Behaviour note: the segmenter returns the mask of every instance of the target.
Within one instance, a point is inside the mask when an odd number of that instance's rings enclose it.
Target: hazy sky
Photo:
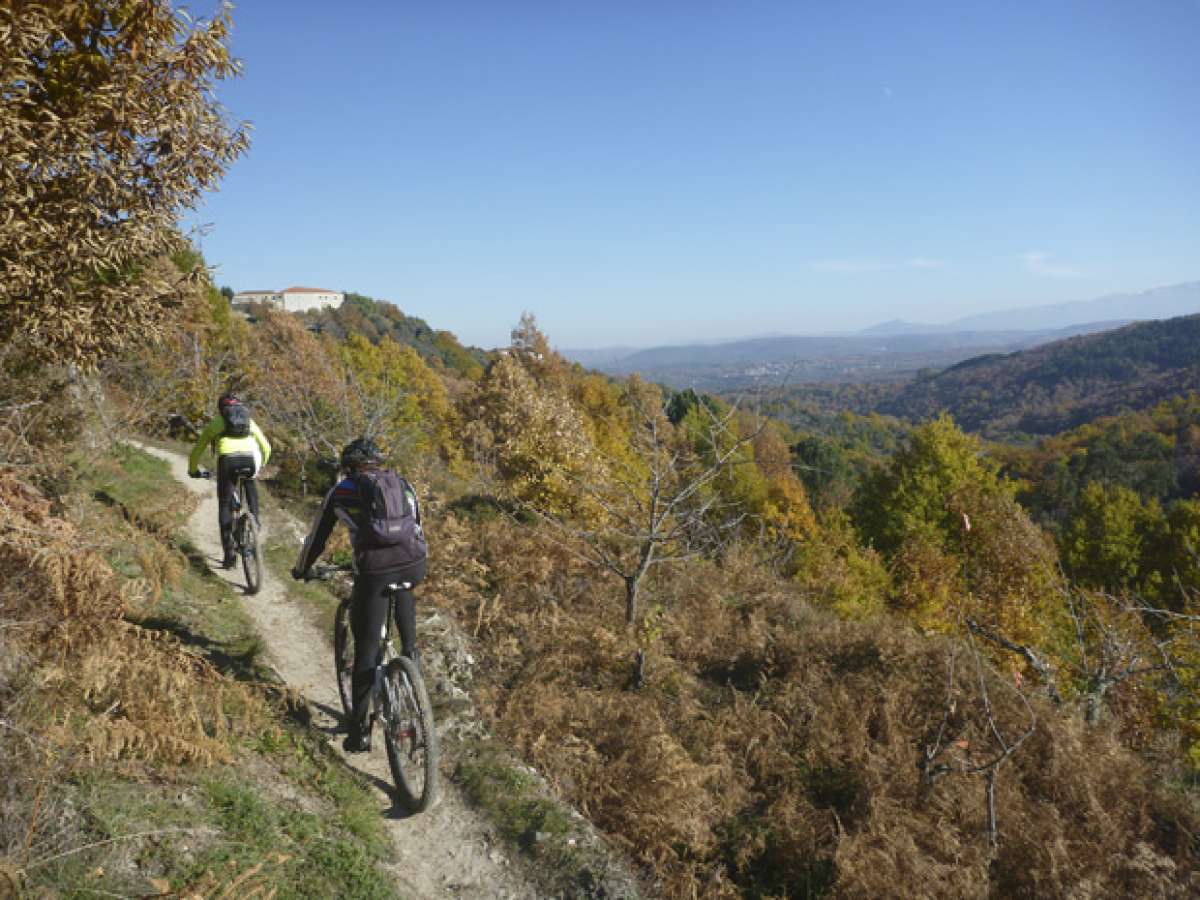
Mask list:
[[[982,310],[1081,299],[1200,277],[1200,0],[985,2],[703,2],[699,0],[492,0],[431,2],[244,0],[235,9],[234,53],[245,61],[244,77],[221,90],[232,115],[253,121],[253,147],[190,223],[206,225],[200,243],[220,282],[240,290],[304,285],[358,291],[386,299],[475,345],[500,345],[524,308],[533,311],[558,346],[632,345],[860,328],[892,317],[939,322]]]

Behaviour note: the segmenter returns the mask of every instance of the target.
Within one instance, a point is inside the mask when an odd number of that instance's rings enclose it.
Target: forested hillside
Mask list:
[[[1042,522],[1053,523],[1064,521],[1088,483],[1099,482],[1107,486],[1131,489],[1144,501],[1154,501],[1162,505],[1196,496],[1200,489],[1200,397],[1190,392],[1147,409],[1099,419],[1063,433],[1042,439],[1036,446],[996,445],[995,451],[1003,462],[1005,472],[1021,486],[1022,501]]]
[[[351,292],[347,294],[344,303],[336,309],[325,309],[308,313],[305,317],[310,326],[319,332],[328,333],[342,340],[355,333],[377,344],[386,337],[401,345],[413,347],[427,362],[446,367],[465,375],[478,375],[488,358],[487,353],[479,348],[462,346],[452,332],[433,330],[422,318],[405,315],[396,305]]]
[[[1136,324],[1110,332],[1079,337],[1011,354],[978,357],[912,383],[878,405],[878,411],[917,421],[948,411],[964,428],[993,437],[1016,433],[1050,434],[1080,425],[1100,416],[1144,408],[1200,386],[1200,315]]]

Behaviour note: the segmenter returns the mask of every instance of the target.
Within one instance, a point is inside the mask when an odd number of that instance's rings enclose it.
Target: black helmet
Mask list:
[[[379,462],[382,458],[381,452],[372,439],[365,437],[360,437],[344,447],[339,458],[342,469],[349,469],[368,464]]]
[[[219,399],[217,404],[219,413],[224,413],[228,407],[239,404],[240,402],[239,398],[232,393],[224,393]]]

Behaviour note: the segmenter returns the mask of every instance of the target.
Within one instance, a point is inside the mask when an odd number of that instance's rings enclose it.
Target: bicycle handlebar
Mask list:
[[[338,573],[354,575],[355,571],[351,566],[343,565],[314,564],[303,576],[303,580],[307,582],[314,581],[329,581]],[[396,588],[410,591],[414,585],[410,582],[396,582],[387,586],[389,590]]]
[[[326,581],[330,580],[336,573],[353,573],[352,567],[341,565],[332,565],[318,564],[312,566],[304,575],[304,581],[313,581],[315,580]]]

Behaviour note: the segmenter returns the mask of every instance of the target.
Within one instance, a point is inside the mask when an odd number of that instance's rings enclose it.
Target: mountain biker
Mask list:
[[[248,410],[234,394],[226,393],[218,399],[218,413],[202,430],[189,456],[188,469],[190,477],[200,477],[199,463],[205,449],[211,445],[218,457],[218,516],[223,555],[223,567],[228,569],[234,565],[236,559],[232,531],[232,507],[234,486],[238,474],[245,475],[246,495],[251,514],[257,519],[259,514],[257,489],[254,477],[270,458],[271,447],[264,434],[251,417]]]
[[[355,650],[354,670],[352,679],[353,709],[343,746],[348,752],[369,751],[371,724],[367,719],[376,658],[387,613],[387,586],[394,583],[418,584],[426,575],[426,546],[420,522],[420,509],[412,486],[382,465],[382,453],[370,438],[359,438],[345,446],[339,459],[346,476],[328,492],[291,573],[297,580],[303,579],[323,551],[336,523],[340,520],[351,532],[355,571],[350,614]],[[415,662],[419,660],[416,645],[415,599],[410,588],[398,592],[395,615],[401,638],[401,652]],[[394,520],[398,523],[388,530],[405,533],[398,544],[380,538],[379,522]]]

